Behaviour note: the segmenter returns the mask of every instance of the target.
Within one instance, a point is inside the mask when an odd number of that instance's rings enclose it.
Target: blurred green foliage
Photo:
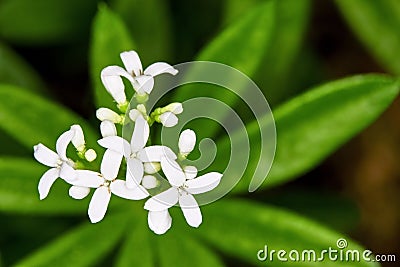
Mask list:
[[[119,52],[136,48],[146,65],[155,61],[168,61],[175,63],[190,56],[194,59],[216,61],[233,66],[255,80],[272,105],[276,122],[278,141],[275,160],[268,178],[262,186],[265,190],[297,178],[315,167],[341,146],[376,120],[399,94],[399,78],[382,75],[359,75],[326,83],[296,95],[303,86],[302,81],[315,80],[315,73],[307,73],[307,69],[318,69],[313,60],[312,48],[304,48],[304,38],[312,13],[311,0],[232,0],[195,2],[151,0],[113,0],[103,4],[95,1],[36,0],[3,0],[0,4],[0,168],[0,265],[31,266],[213,266],[267,266],[258,260],[255,253],[266,244],[275,249],[324,249],[335,246],[337,239],[345,236],[354,226],[353,206],[342,202],[340,196],[333,199],[322,195],[310,194],[309,198],[299,191],[271,199],[265,197],[251,200],[253,195],[245,195],[256,166],[259,152],[259,133],[251,116],[246,116],[247,128],[254,148],[246,174],[233,192],[223,199],[204,207],[204,224],[198,229],[192,229],[185,224],[179,211],[173,210],[174,226],[165,236],[156,236],[146,227],[146,214],[140,201],[133,203],[113,199],[107,217],[100,224],[90,225],[85,215],[88,201],[77,202],[68,197],[66,186],[57,182],[46,201],[38,201],[37,183],[45,168],[33,160],[31,147],[40,142],[54,149],[56,138],[72,124],[82,124],[89,147],[96,147],[98,123],[86,114],[79,115],[59,103],[58,93],[52,89],[53,80],[39,77],[39,73],[46,74],[43,68],[39,71],[25,62],[25,55],[29,59],[52,57],[54,51],[61,59],[76,50],[76,65],[60,65],[48,68],[51,75],[61,69],[88,69],[84,79],[77,81],[78,88],[65,92],[92,114],[96,107],[113,106],[112,100],[100,82],[100,70],[108,65],[120,65]],[[397,0],[336,0],[337,4],[354,32],[389,74],[399,74],[400,6]],[[217,126],[199,122],[196,127],[202,128],[205,136],[216,136],[219,154],[214,166],[219,169],[229,153],[229,140],[221,136]],[[235,108],[241,107],[238,99],[211,86],[201,94],[221,100]],[[314,264],[307,262],[274,262],[274,266],[343,266],[341,262],[325,262]],[[172,97],[173,101],[181,101],[199,95],[188,87]],[[352,262],[345,266],[377,266],[373,263]],[[362,250],[361,246],[347,238],[350,248]],[[313,219],[345,233],[330,230]],[[92,96],[93,100],[87,101],[83,94]],[[36,240],[34,249],[27,243]],[[272,121],[264,120],[261,125],[268,125]]]

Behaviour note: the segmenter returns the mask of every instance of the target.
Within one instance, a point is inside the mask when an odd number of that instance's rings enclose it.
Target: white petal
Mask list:
[[[109,202],[111,197],[111,193],[109,192],[109,188],[107,187],[102,186],[95,190],[95,191],[89,204],[88,214],[91,222],[96,223],[102,220],[104,217],[108,207]]]
[[[170,112],[166,112],[162,114],[161,114],[159,118],[160,118],[161,123],[166,127],[171,127],[175,126],[178,122],[178,118],[177,117],[174,113]]]
[[[68,163],[64,162],[61,167],[60,170],[59,174],[60,178],[61,178],[68,182],[74,181],[76,178],[76,170],[69,165]]]
[[[92,149],[88,149],[85,153],[84,155],[86,160],[89,162],[90,162],[94,161],[97,157],[97,153]]]
[[[90,192],[90,188],[86,187],[76,186],[71,186],[69,190],[69,194],[72,198],[80,200],[81,199],[85,198]]]
[[[74,134],[71,141],[75,148],[79,151],[83,151],[85,147],[85,141],[83,131],[80,125],[72,125],[70,129],[74,132]]]
[[[190,194],[183,194],[183,195],[179,197],[179,204],[181,208],[185,218],[188,224],[193,227],[198,227],[202,222],[202,215],[199,207],[197,202],[194,197]]]
[[[112,110],[107,108],[98,108],[96,112],[96,117],[101,121],[110,121],[114,123],[121,123],[121,116]]]
[[[175,114],[181,114],[183,111],[183,107],[181,103],[176,102],[172,103],[168,105],[161,109],[164,111],[168,111],[171,112]]]
[[[163,211],[156,212],[154,211],[149,211],[148,216],[148,224],[150,229],[155,233],[159,235],[163,234],[169,230],[172,224],[172,219],[167,209]]]
[[[150,94],[154,86],[154,78],[151,76],[146,75],[142,75],[134,78],[134,83],[132,83],[136,92],[141,95],[145,93]]]
[[[198,194],[210,191],[216,187],[218,186],[222,177],[222,174],[215,172],[211,172],[194,179],[186,181],[187,191],[192,194]]]
[[[117,135],[117,131],[114,123],[110,121],[106,120],[103,120],[100,125],[100,129],[102,137],[115,136]]]
[[[49,167],[56,167],[59,159],[59,156],[53,151],[48,148],[44,145],[40,143],[40,144],[34,146],[34,156],[37,161]]]
[[[179,193],[177,188],[171,187],[165,191],[147,200],[145,204],[144,209],[151,211],[162,211],[167,209],[175,205],[178,201]]]
[[[126,102],[125,87],[123,82],[121,76],[127,78],[132,84],[133,80],[133,79],[129,73],[127,72],[122,68],[118,66],[109,66],[105,68],[104,68],[101,73],[101,79],[103,84],[107,91],[114,99],[117,103],[121,104]]]
[[[178,70],[174,68],[169,64],[164,62],[156,62],[147,67],[144,72],[145,75],[149,75],[153,76],[153,77],[163,73],[168,73],[174,75],[178,74]]]
[[[100,173],[88,170],[75,170],[77,177],[74,181],[71,182],[72,185],[86,187],[93,188],[97,188],[101,186],[104,182],[104,178],[102,177]]]
[[[141,183],[143,176],[144,172],[143,163],[139,160],[136,158],[131,158],[127,159],[127,164],[126,183],[127,187],[131,189],[132,188],[137,187]]]
[[[98,144],[103,147],[113,151],[121,154],[125,156],[125,157],[129,157],[131,153],[130,145],[129,145],[128,141],[127,141],[121,137],[117,136],[111,136],[98,140]]]
[[[62,160],[67,161],[66,153],[68,144],[70,143],[74,135],[74,132],[71,130],[69,130],[60,135],[60,136],[57,140],[56,145],[56,149],[57,153]]]
[[[142,116],[139,116],[136,120],[133,133],[132,135],[131,144],[131,148],[132,152],[137,152],[143,148],[146,144],[148,140],[149,136],[149,126],[147,122]]]
[[[183,154],[188,154],[193,151],[194,147],[196,143],[196,135],[194,131],[190,129],[185,129],[187,130],[182,131],[180,135],[178,144],[180,153]]]
[[[198,172],[197,168],[194,166],[185,166],[184,169],[183,169],[187,180],[192,179],[196,177]]]
[[[158,146],[152,146],[146,147],[140,151],[139,150],[138,157],[142,162],[159,162],[161,161],[161,157],[167,157],[173,160],[177,158],[175,154],[169,147],[165,146],[161,146],[157,145]]]
[[[128,73],[135,76],[138,76],[142,74],[142,70],[143,70],[142,66],[141,61],[138,55],[135,51],[125,51],[127,52],[122,52],[120,55],[121,60],[122,60],[125,67]]]
[[[142,184],[144,188],[148,189],[152,189],[158,186],[158,182],[156,178],[157,177],[155,177],[151,175],[145,175],[142,180]]]
[[[140,186],[138,186],[134,187],[136,188],[130,189],[126,186],[125,181],[118,179],[112,182],[111,183],[110,188],[112,193],[122,198],[133,200],[140,200],[145,198],[149,195],[147,191],[144,187]]]
[[[148,174],[154,174],[158,172],[159,170],[160,172],[161,167],[160,163],[156,162],[147,162],[143,164],[144,168],[144,172]]]
[[[40,200],[42,200],[47,197],[51,187],[55,181],[59,176],[59,170],[55,168],[51,168],[43,174],[39,182],[38,186],[39,196],[40,196]]]
[[[101,173],[105,179],[109,180],[113,180],[117,177],[121,163],[123,155],[110,149],[107,149],[104,154],[101,164]]]
[[[186,179],[185,175],[182,169],[176,161],[162,156],[161,161],[161,167],[166,177],[171,185],[177,187],[182,186]]]
[[[142,114],[139,110],[135,109],[133,109],[129,111],[129,117],[132,121],[136,121],[136,119],[140,116],[142,116]]]

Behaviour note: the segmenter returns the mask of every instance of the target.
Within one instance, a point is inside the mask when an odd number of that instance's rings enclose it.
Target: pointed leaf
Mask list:
[[[120,214],[116,213],[108,215],[101,223],[93,224],[86,222],[50,243],[15,265],[16,266],[73,266],[77,267],[82,266],[94,266],[107,256],[107,253],[113,249],[122,236],[127,225],[126,215],[123,213]]]
[[[257,253],[268,245],[268,251],[275,250],[276,252],[282,249],[286,251],[286,259],[291,250],[298,250],[301,254],[303,250],[315,250],[318,257],[323,249],[338,249],[337,244],[337,240],[341,238],[345,238],[348,245],[345,249],[354,250],[358,250],[362,256],[363,249],[353,241],[342,235],[328,229],[312,221],[287,211],[281,210],[277,208],[241,200],[224,200],[212,204],[203,208],[204,217],[208,220],[196,231],[192,233],[214,246],[219,250],[235,258],[241,259],[251,264],[258,266],[332,266],[344,266],[342,261],[330,261],[327,255],[325,255],[324,261],[279,261],[275,254],[272,262],[268,257],[265,262],[258,260]],[[348,261],[345,266],[378,266],[376,263],[363,261],[355,262]]]
[[[374,0],[354,0],[350,1],[346,0],[337,0],[336,2],[345,18],[352,28],[354,32],[382,65],[395,74],[400,74],[400,49],[400,2],[397,0],[382,0],[378,1]]]
[[[92,36],[90,52],[90,65],[92,85],[94,92],[96,107],[105,107],[114,108],[113,99],[106,90],[101,81],[100,74],[102,69],[107,66],[114,65],[123,66],[122,62],[119,56],[121,52],[135,49],[135,46],[126,27],[120,17],[103,4],[101,5],[92,25]],[[133,92],[133,88],[126,88],[126,92],[131,91]]]

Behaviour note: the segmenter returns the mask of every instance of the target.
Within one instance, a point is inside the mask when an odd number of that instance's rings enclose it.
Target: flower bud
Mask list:
[[[77,150],[79,152],[80,152],[84,151],[85,147],[85,143],[84,136],[82,129],[80,125],[73,125],[72,124],[71,129],[74,133],[74,135],[71,141],[73,145]]]
[[[170,112],[166,112],[162,114],[159,117],[160,122],[166,127],[171,127],[175,126],[178,122],[178,118],[177,117],[174,113]]]
[[[194,131],[190,129],[185,129],[180,135],[178,145],[180,153],[180,154],[184,155],[188,155],[189,153],[193,151],[196,141],[196,135]]]
[[[100,125],[100,130],[102,137],[115,136],[117,135],[117,131],[114,123],[110,122],[112,121],[104,120],[106,121],[102,121]]]
[[[144,165],[144,172],[148,174],[153,174],[158,172],[159,170],[160,172],[161,167],[160,163],[156,162],[145,162]]]
[[[96,116],[100,121],[104,121],[106,120],[110,121],[114,123],[121,123],[122,121],[122,119],[120,115],[113,111],[107,108],[99,108],[96,112]]]
[[[81,199],[85,198],[90,192],[90,188],[78,186],[72,186],[69,190],[69,194],[72,198],[80,200]]]
[[[154,176],[150,175],[145,175],[142,180],[142,186],[147,189],[151,189],[157,187],[159,183],[157,179]]]
[[[91,162],[95,160],[97,156],[96,152],[92,149],[88,149],[85,153],[85,155],[84,155],[86,160],[89,162]]]
[[[161,109],[163,113],[164,112],[171,112],[175,114],[181,114],[183,111],[183,107],[181,103],[175,102],[176,103],[172,103],[166,106]]]

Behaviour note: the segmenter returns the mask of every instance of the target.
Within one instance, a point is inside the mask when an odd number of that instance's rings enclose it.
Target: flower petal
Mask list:
[[[162,156],[161,161],[161,167],[166,177],[171,185],[177,187],[182,186],[186,179],[185,175],[182,169],[176,161]]]
[[[59,170],[55,168],[51,168],[43,174],[39,182],[38,186],[39,196],[40,196],[40,200],[42,200],[47,197],[51,187],[55,181],[59,176]]]
[[[96,223],[102,220],[104,217],[108,207],[109,202],[111,197],[111,193],[109,192],[109,188],[103,186],[96,189],[89,204],[88,213],[90,220],[92,223]]]
[[[53,151],[44,145],[40,143],[40,144],[34,146],[34,156],[37,161],[49,167],[56,167],[59,159],[59,156]]]
[[[133,85],[136,92],[141,95],[145,93],[150,94],[153,89],[154,85],[154,78],[151,76],[146,75],[142,75],[134,78],[134,82],[131,84]]]
[[[175,205],[178,201],[179,193],[177,188],[171,187],[165,191],[148,199],[145,204],[144,209],[151,211],[162,211],[167,209]]]
[[[100,171],[101,169],[101,173],[105,179],[109,180],[113,180],[117,177],[121,163],[123,155],[110,149],[107,149],[104,154],[103,157],[101,164]]]
[[[156,76],[164,73],[168,73],[174,75],[178,74],[178,70],[174,68],[169,64],[164,62],[157,62],[150,65],[144,70],[144,74],[147,75]]]
[[[90,188],[86,187],[76,186],[71,186],[69,190],[69,195],[73,198],[79,200],[85,198],[90,192]]]
[[[194,166],[185,166],[183,170],[185,174],[187,180],[188,180],[192,179],[196,177],[198,172],[197,168]]]
[[[222,177],[222,174],[216,172],[212,172],[204,175],[200,176],[197,178],[186,181],[187,191],[188,192],[192,194],[197,194],[204,193],[210,191],[216,187],[218,186]]]
[[[152,189],[158,186],[159,182],[157,181],[156,177],[155,177],[151,175],[145,175],[142,180],[142,184],[144,188],[148,189]]]
[[[163,211],[158,211],[160,212],[153,211],[149,211],[148,216],[148,224],[150,229],[155,233],[159,235],[163,234],[169,230],[172,224],[172,219],[167,209]]]
[[[128,141],[127,141],[121,137],[117,136],[108,136],[110,137],[105,137],[99,140],[98,139],[98,144],[103,147],[113,151],[121,154],[125,156],[125,157],[129,157],[131,153],[130,145],[129,145]]]
[[[179,138],[178,144],[179,150],[181,154],[188,154],[193,151],[194,147],[196,143],[196,135],[194,131],[190,129],[185,129],[187,130],[182,131]]]
[[[124,64],[125,68],[129,74],[136,76],[138,76],[142,74],[142,70],[143,70],[142,66],[141,61],[137,52],[133,51],[128,51],[120,53],[120,57]]]
[[[129,158],[128,160],[127,158],[127,163],[126,182],[126,186],[131,189],[137,187],[141,182],[143,177],[144,171],[143,163],[139,160],[136,158]]]
[[[178,118],[174,113],[170,112],[166,112],[162,114],[161,114],[159,118],[160,118],[160,122],[166,127],[172,127],[178,124]]]
[[[76,178],[76,170],[68,164],[69,163],[64,162],[61,167],[60,169],[59,176],[61,178],[68,182],[74,181]]]
[[[75,148],[79,151],[83,151],[85,148],[85,141],[83,131],[80,125],[72,125],[70,129],[74,132],[74,134],[71,141]]]
[[[143,148],[144,148],[148,140],[149,136],[149,126],[147,122],[143,117],[144,116],[138,116],[135,122],[134,130],[132,135],[131,144],[131,148],[132,152],[137,152]]]
[[[60,135],[60,136],[57,140],[56,145],[56,149],[57,153],[62,160],[67,161],[66,152],[68,144],[70,143],[74,135],[74,131],[70,130],[69,130]]]
[[[106,120],[105,120],[101,122],[100,126],[100,130],[102,137],[116,136],[117,135],[117,131],[114,123],[110,121]]]
[[[104,184],[104,179],[101,175],[100,173],[94,171],[86,170],[76,170],[77,179],[71,182],[71,184],[77,186],[93,188],[97,188]]]
[[[138,157],[142,162],[159,162],[161,161],[161,157],[167,157],[173,160],[177,158],[175,154],[169,147],[165,146],[161,146],[157,145],[158,146],[152,146],[146,147],[140,151],[139,150]]]
[[[122,68],[118,66],[108,66],[101,71],[101,79],[103,84],[107,91],[114,99],[117,103],[121,104],[125,102],[126,102],[125,87],[123,82],[121,76],[127,78],[132,84],[133,80],[133,79],[131,75]]]
[[[190,194],[183,194],[183,195],[179,197],[179,204],[181,208],[185,218],[188,224],[193,227],[198,227],[202,222],[202,215],[199,207],[197,202],[194,197]]]
[[[145,198],[150,195],[149,194],[146,189],[142,186],[139,185],[132,189],[129,189],[126,185],[125,181],[118,179],[112,182],[111,181],[110,189],[112,193],[122,198],[133,200],[140,200]]]

